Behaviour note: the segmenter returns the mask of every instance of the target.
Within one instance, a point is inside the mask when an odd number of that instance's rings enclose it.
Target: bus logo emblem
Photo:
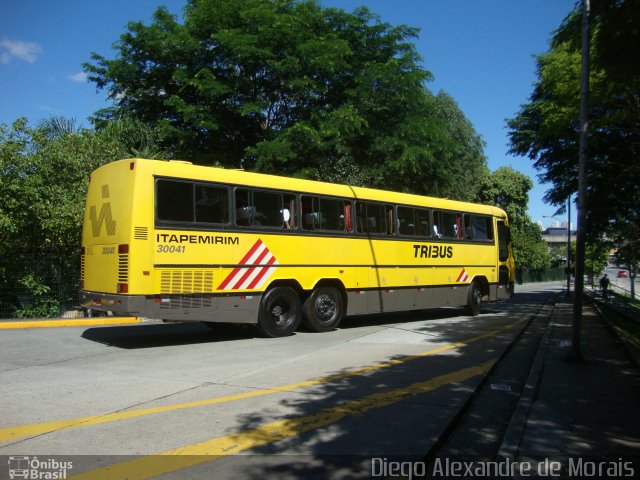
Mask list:
[[[97,237],[100,235],[103,223],[105,224],[107,236],[111,236],[115,235],[116,229],[116,221],[112,219],[111,205],[109,201],[102,204],[99,215],[97,213],[97,208],[95,205],[90,207],[90,211],[89,213],[92,229],[93,236]],[[104,201],[109,198],[109,185],[102,185],[102,197]]]
[[[260,289],[274,272],[279,263],[263,242],[259,238],[239,263],[239,267],[234,268],[231,272],[216,289],[221,290]]]

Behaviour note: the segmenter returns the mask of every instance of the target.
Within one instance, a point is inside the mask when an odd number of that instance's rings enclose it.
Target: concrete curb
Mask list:
[[[537,395],[538,388],[544,367],[544,363],[550,340],[553,319],[558,310],[556,299],[546,329],[533,362],[524,387],[515,410],[510,419],[501,444],[496,455],[498,459],[514,458],[517,456],[531,408]]]
[[[79,319],[38,319],[19,321],[4,321],[0,322],[0,330],[7,329],[22,329],[45,328],[73,327],[84,326],[124,325],[139,324],[143,321],[141,317],[95,317],[97,318]]]

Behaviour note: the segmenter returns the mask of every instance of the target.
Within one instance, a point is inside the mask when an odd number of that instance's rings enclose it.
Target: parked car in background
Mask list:
[[[617,277],[620,278],[627,278],[628,276],[628,272],[625,270],[619,270],[617,274]]]

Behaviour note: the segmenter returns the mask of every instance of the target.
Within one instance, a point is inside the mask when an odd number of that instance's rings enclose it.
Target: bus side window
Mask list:
[[[437,238],[442,238],[443,236],[443,232],[442,227],[443,223],[442,212],[437,211],[433,211],[433,236]]]
[[[429,211],[422,209],[415,209],[414,218],[415,218],[416,232],[418,236],[429,237],[431,236],[430,219]]]
[[[395,229],[393,217],[393,207],[389,205],[365,202],[356,202],[356,217],[358,233],[370,233],[382,235],[393,235]]]
[[[314,230],[316,227],[316,223],[318,223],[316,219],[317,206],[317,202],[315,198],[307,196],[301,196],[301,214],[302,216],[301,221],[302,229],[307,230]]]
[[[414,209],[407,207],[400,207],[400,205],[397,209],[398,223],[398,231],[400,235],[411,236],[415,236],[417,233],[416,225],[416,221],[414,217]]]
[[[256,212],[255,208],[252,204],[251,193],[249,190],[237,189],[235,193],[235,205],[236,209],[235,222],[238,226],[253,226]]]
[[[345,200],[344,205],[344,223],[345,231],[350,234],[353,230],[352,217],[352,206],[351,202]]]
[[[438,233],[442,236],[438,238],[453,239],[460,239],[462,234],[461,221],[461,215],[453,212],[437,212],[441,222],[438,226]]]
[[[296,197],[293,195],[285,195],[284,198],[283,207],[281,211],[282,227],[286,229],[295,229],[296,227],[297,212],[296,205]]]
[[[196,185],[195,190],[195,202],[196,222],[201,223],[210,223],[225,224],[229,222],[228,214],[229,210],[228,203],[228,192],[226,188],[201,185]]]
[[[276,193],[261,191],[254,191],[253,194],[254,205],[256,210],[255,217],[255,225],[259,226],[274,227],[282,228],[283,222],[283,217],[282,213],[283,207],[283,202],[282,195]]]
[[[305,230],[317,230],[341,232],[350,232],[352,228],[351,219],[351,204],[347,201],[332,198],[301,196],[302,218],[302,228]]]
[[[156,182],[156,197],[157,219],[161,221],[178,222],[194,222],[193,184],[188,182],[159,179]]]

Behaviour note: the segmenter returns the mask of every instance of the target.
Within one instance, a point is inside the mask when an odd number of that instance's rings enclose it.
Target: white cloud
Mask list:
[[[81,83],[85,83],[87,80],[88,75],[84,72],[78,72],[78,73],[71,75],[68,76],[69,79],[75,82]]]
[[[14,60],[24,61],[28,63],[35,63],[38,54],[41,53],[42,49],[37,43],[31,42],[26,42],[18,40],[13,40],[6,38],[0,39],[0,63],[7,64]]]

